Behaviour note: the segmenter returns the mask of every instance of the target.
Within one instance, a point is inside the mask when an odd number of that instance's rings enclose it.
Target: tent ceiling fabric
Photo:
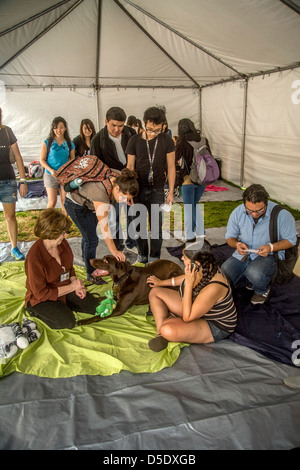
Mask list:
[[[24,9],[24,2],[19,0],[1,0],[0,5],[1,28],[0,37],[1,50],[0,63],[0,79],[8,86],[67,86],[90,87],[96,83],[98,4],[101,10],[98,86],[144,86],[157,87],[166,86],[194,87],[280,68],[299,65],[300,15],[278,0],[219,0],[185,0],[184,7],[182,0],[163,1],[157,0],[72,0],[66,1],[28,0]]]
[[[48,134],[50,124],[54,116],[62,115],[66,118],[72,138],[78,134],[81,118],[90,117],[98,130],[103,127],[106,110],[112,106],[122,106],[128,115],[133,114],[141,119],[147,106],[164,104],[166,108],[169,127],[176,136],[178,120],[188,116],[208,139],[214,156],[222,160],[222,177],[241,186],[246,186],[255,182],[263,184],[273,198],[299,209],[300,101],[300,0],[50,0],[0,0],[0,105],[3,111],[4,123],[12,127],[17,136],[22,155],[27,162],[39,159],[41,144]]]

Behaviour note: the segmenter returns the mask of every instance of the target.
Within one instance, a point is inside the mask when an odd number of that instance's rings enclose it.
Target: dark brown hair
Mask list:
[[[119,186],[120,191],[124,194],[129,195],[133,197],[137,196],[137,195],[139,191],[139,184],[137,180],[137,173],[127,168],[124,168],[114,182],[114,186]]]
[[[184,249],[183,254],[189,259],[194,262],[198,261],[202,267],[202,271],[203,277],[199,283],[194,290],[197,295],[202,288],[206,286],[217,272],[218,270],[218,265],[216,260],[213,254],[212,249],[210,243],[206,240],[204,240],[203,247],[199,250],[193,250],[193,244]],[[196,246],[196,242],[194,245]]]
[[[54,128],[55,130],[60,122],[64,125],[66,129],[64,133],[64,137],[68,145],[69,149],[70,152],[71,150],[71,140],[69,135],[68,126],[66,121],[63,117],[59,116],[58,116],[53,119],[53,120],[51,124],[50,132],[48,137],[47,154],[48,156],[52,144],[55,139]]]
[[[34,228],[34,232],[35,236],[41,239],[46,240],[54,240],[58,238],[62,233],[68,231],[72,225],[72,221],[60,211],[53,208],[49,208],[42,211],[39,215],[36,221]]]
[[[246,188],[244,192],[243,197],[244,205],[247,201],[254,204],[262,202],[267,206],[269,195],[268,193],[262,185],[258,184],[253,184]]]
[[[84,119],[81,121],[80,128],[80,136],[81,140],[80,145],[80,153],[83,154],[87,150],[89,150],[89,148],[86,143],[85,139],[85,135],[83,133],[83,127],[85,124],[87,128],[92,131],[90,138],[91,141],[92,139],[96,133],[94,124],[93,123],[90,119]]]

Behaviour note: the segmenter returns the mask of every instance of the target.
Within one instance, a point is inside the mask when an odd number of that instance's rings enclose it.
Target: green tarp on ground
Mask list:
[[[0,375],[7,375],[15,371],[36,376],[53,378],[70,377],[80,375],[110,375],[126,370],[135,373],[144,373],[155,372],[164,368],[172,366],[179,356],[183,344],[175,343],[169,343],[168,348],[160,353],[152,352],[148,347],[148,341],[156,334],[155,323],[152,316],[147,316],[148,305],[143,306],[133,306],[123,316],[107,318],[103,321],[85,326],[79,326],[72,329],[53,330],[40,320],[32,317],[37,324],[38,330],[41,334],[40,338],[23,350],[19,349],[17,354],[0,366]],[[25,283],[26,279],[23,262],[2,263],[0,267],[0,324],[8,324],[14,322],[22,323],[24,317],[29,315],[25,310]],[[100,286],[92,285],[88,287],[89,292],[103,295],[105,291],[112,287],[112,280],[107,276],[107,284]],[[75,267],[76,273],[79,278],[86,279],[85,268]],[[86,314],[76,313],[76,319],[88,318]]]

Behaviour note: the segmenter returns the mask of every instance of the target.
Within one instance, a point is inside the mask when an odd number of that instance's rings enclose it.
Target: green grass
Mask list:
[[[226,226],[230,215],[234,208],[241,204],[241,200],[237,201],[227,201],[215,202],[209,201],[204,203],[204,220],[205,228],[219,227]],[[40,211],[38,210],[31,210],[33,211],[17,212],[16,214],[18,225],[18,241],[31,241],[36,239],[33,233],[33,227]],[[9,242],[9,237],[8,237],[6,224],[3,212],[0,212],[0,242]],[[77,227],[73,224],[70,230],[68,237],[80,237],[81,235]],[[290,211],[296,220],[300,220],[300,211],[289,207],[283,204],[281,205]],[[172,219],[172,215],[170,219],[171,223],[171,229],[173,228]]]

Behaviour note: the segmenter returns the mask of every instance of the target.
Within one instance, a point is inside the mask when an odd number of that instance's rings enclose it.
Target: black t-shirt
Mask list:
[[[149,185],[148,181],[148,177],[150,169],[150,163],[148,154],[146,140],[142,138],[142,134],[138,134],[131,137],[127,145],[126,150],[126,155],[135,155],[135,170],[138,175],[138,180],[141,187],[148,187],[156,189],[164,187],[166,177],[167,163],[166,155],[175,151],[175,145],[173,139],[167,134],[161,133],[156,137],[148,141],[151,156],[152,158],[157,138],[158,140],[155,155],[152,166],[153,172],[153,185]]]
[[[8,180],[15,179],[15,175],[14,170],[11,164],[9,155],[10,151],[10,146],[17,142],[17,140],[14,134],[10,128],[6,126],[0,127],[0,180]]]
[[[73,142],[75,146],[75,157],[89,155],[90,151],[90,149],[82,140],[81,136],[79,135],[73,139]]]

